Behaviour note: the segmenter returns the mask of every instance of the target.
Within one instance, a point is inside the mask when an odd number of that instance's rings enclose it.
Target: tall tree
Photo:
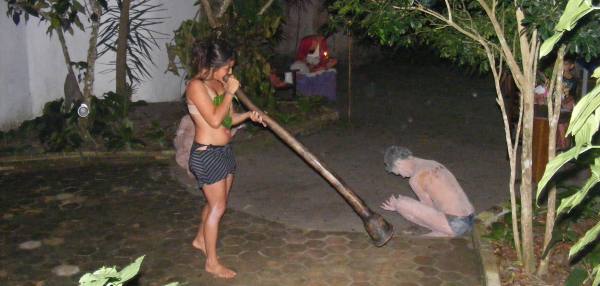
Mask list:
[[[131,0],[123,0],[119,1],[121,10],[118,33],[118,37],[116,51],[116,93],[120,95],[128,94],[127,89],[126,75],[127,73],[127,52],[129,29],[129,18],[130,12]]]
[[[532,143],[534,92],[541,40],[551,36],[553,27],[568,1],[537,1],[479,0],[466,2],[461,0],[428,1],[396,0],[368,1],[338,0],[332,2],[333,23],[342,23],[350,21],[358,27],[357,32],[376,38],[384,45],[398,45],[402,46],[419,45],[429,47],[437,52],[440,57],[450,59],[460,65],[478,68],[483,71],[491,72],[495,81],[497,103],[499,104],[503,120],[510,167],[509,189],[511,201],[514,241],[518,255],[528,273],[533,273],[536,267],[533,249],[532,208]],[[520,108],[516,129],[516,137],[512,138],[507,107],[500,86],[500,76],[507,68],[514,79],[520,95]],[[589,57],[597,55],[600,49],[596,42],[600,32],[592,23],[582,23],[580,33],[571,35],[578,44],[566,46],[569,51],[574,51],[576,46]],[[515,191],[517,164],[519,158],[521,165],[521,181],[518,198]],[[588,40],[584,40],[584,35],[594,35]],[[519,138],[523,145],[519,154]],[[518,200],[520,200],[520,219],[518,213]],[[580,2],[592,2],[588,0],[576,0]]]
[[[35,17],[48,24],[47,33],[51,36],[56,32],[67,70],[67,75],[65,79],[64,90],[65,99],[63,108],[70,109],[73,102],[82,98],[82,94],[73,67],[74,63],[65,39],[64,30],[72,34],[74,33],[73,25],[84,31],[83,25],[80,19],[80,15],[86,15],[84,6],[78,1],[70,0],[49,1],[45,0],[36,1],[16,0],[5,0],[7,7],[7,15],[12,18],[17,26],[23,18],[26,22],[31,17]]]
[[[151,76],[148,66],[154,63],[151,52],[159,46],[157,40],[167,35],[157,31],[156,26],[162,24],[164,18],[159,16],[164,11],[162,3],[156,0],[118,0],[115,5],[110,5],[107,10],[100,25],[98,45],[99,49],[98,57],[102,58],[107,52],[115,52],[115,60],[108,61],[112,66],[108,71],[116,71],[116,93],[123,96],[126,100],[131,101],[132,92],[142,80]]]

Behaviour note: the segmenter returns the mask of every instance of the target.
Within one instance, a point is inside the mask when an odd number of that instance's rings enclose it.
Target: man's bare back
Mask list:
[[[408,220],[432,230],[431,236],[458,236],[472,228],[474,209],[460,185],[452,173],[439,163],[435,161],[421,159],[413,156],[407,148],[393,146],[386,149],[385,162],[387,171],[410,179],[409,184],[419,199],[417,200],[404,196],[392,196],[382,205],[383,209],[398,212]]]

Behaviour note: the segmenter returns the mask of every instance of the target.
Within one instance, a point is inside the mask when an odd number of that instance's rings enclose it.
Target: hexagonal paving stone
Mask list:
[[[311,280],[307,281],[306,286],[328,286],[330,285],[318,279],[316,280]]]
[[[328,254],[324,259],[326,264],[341,265],[343,265],[349,263],[350,259],[346,255],[336,254]]]
[[[302,264],[291,262],[293,263],[286,263],[281,267],[281,271],[284,273],[290,274],[291,273],[296,273],[307,270],[306,269],[306,266]]]
[[[350,278],[355,282],[365,282],[370,280],[370,276],[371,274],[364,270],[355,269],[355,270],[350,272]]]
[[[264,235],[260,233],[251,233],[244,236],[247,240],[252,241],[261,242],[267,239],[268,238]]]
[[[439,279],[435,277],[425,277],[420,281],[421,285],[434,286],[438,286],[442,284],[444,282]]]
[[[328,235],[324,232],[315,230],[311,230],[305,234],[305,237],[309,239],[321,239],[326,237]]]
[[[226,236],[220,241],[223,245],[228,246],[230,246],[243,245],[247,243],[246,237],[232,236]]]
[[[336,245],[345,244],[349,242],[350,241],[347,237],[339,235],[328,235],[325,239],[326,244],[329,245]]]
[[[309,240],[305,243],[308,248],[315,249],[320,249],[324,248],[326,244],[323,241],[319,240]]]
[[[412,260],[416,263],[420,265],[431,265],[433,260],[433,258],[429,256],[417,256]]]
[[[345,254],[349,252],[349,248],[345,245],[341,244],[342,245],[330,245],[324,248],[324,251],[331,254]]]
[[[283,239],[279,238],[267,237],[269,238],[264,241],[263,241],[260,243],[261,247],[280,247],[284,245],[285,243],[285,241]]]
[[[308,256],[314,259],[320,259],[326,256],[327,254],[328,253],[322,250],[316,249],[310,249],[305,252],[305,254]]]
[[[307,248],[308,247],[304,244],[287,244],[286,246],[285,244],[284,250],[289,253],[300,253],[304,252]]]
[[[366,241],[364,240],[353,240],[346,244],[350,249],[357,250],[362,250],[370,248],[372,245]]]
[[[401,283],[397,285],[399,286],[420,286],[420,284],[411,282],[401,282]]]
[[[410,281],[414,280],[414,281],[418,280],[422,277],[422,273],[416,271],[404,270],[398,270],[400,271],[396,271],[393,276],[399,281]]]
[[[240,254],[245,251],[246,251],[246,248],[243,246],[235,245],[233,246],[226,246],[218,249],[217,251],[218,255],[225,255],[232,256],[236,256]]]
[[[458,281],[462,279],[463,277],[463,275],[455,272],[449,272],[443,271],[437,275],[439,278],[445,281]]]
[[[267,247],[260,250],[260,254],[267,257],[275,258],[279,258],[283,257],[285,252],[284,251],[282,248],[268,247]]]
[[[374,286],[371,283],[367,282],[353,282],[353,283],[349,285],[351,286]]]
[[[360,260],[370,257],[370,255],[368,251],[366,250],[350,250],[347,254],[351,259],[355,259]]]
[[[421,266],[416,269],[421,272],[421,274],[422,272],[424,277],[430,276],[434,276],[438,274],[439,272],[440,271],[435,268],[427,266]]]
[[[279,269],[272,269],[264,268],[258,271],[257,270],[257,275],[262,278],[265,279],[277,279],[277,277],[281,277],[283,274],[281,270]]]
[[[289,233],[284,236],[283,238],[286,243],[293,244],[301,244],[307,241],[307,237],[305,237],[302,233],[294,232],[293,233]]]

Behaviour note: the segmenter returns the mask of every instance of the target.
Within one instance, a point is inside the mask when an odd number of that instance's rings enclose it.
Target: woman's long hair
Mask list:
[[[209,77],[212,69],[217,69],[228,64],[230,60],[234,60],[235,56],[233,49],[226,43],[223,41],[218,40],[205,43],[198,42],[192,50],[192,65],[195,69],[195,73],[194,76],[198,75],[201,79],[205,79]]]

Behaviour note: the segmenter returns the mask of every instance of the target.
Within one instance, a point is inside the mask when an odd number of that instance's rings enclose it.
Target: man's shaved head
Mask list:
[[[391,146],[386,149],[384,156],[384,159],[385,169],[387,172],[391,172],[395,162],[398,160],[404,160],[411,156],[412,156],[412,152],[408,149],[404,147],[398,146]]]

